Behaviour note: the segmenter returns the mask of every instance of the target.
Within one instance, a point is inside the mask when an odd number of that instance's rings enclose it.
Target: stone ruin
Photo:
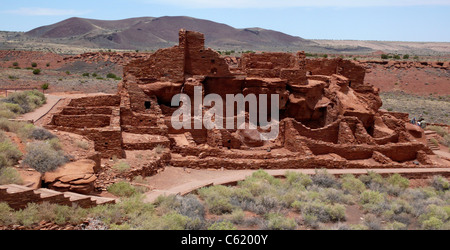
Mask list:
[[[167,162],[171,166],[201,169],[260,169],[327,168],[382,168],[425,167],[434,164],[429,156],[433,154],[423,141],[424,135],[422,130],[408,123],[408,115],[380,110],[382,104],[378,89],[364,83],[366,69],[356,62],[339,59],[307,60],[304,52],[293,53],[247,53],[238,60],[227,60],[214,50],[204,47],[204,35],[197,32],[181,30],[179,34],[179,45],[157,51],[147,58],[133,60],[124,66],[123,80],[119,85],[117,94],[74,99],[57,113],[46,127],[82,135],[95,142],[95,150],[104,158],[127,158],[127,152],[138,150],[150,150],[160,145],[171,150]],[[174,129],[171,124],[171,116],[179,107],[171,107],[172,96],[183,92],[193,98],[194,86],[203,86],[203,95],[214,93],[223,97],[227,94],[279,94],[280,128],[279,136],[273,141],[262,141],[259,137],[260,130],[238,129]]]

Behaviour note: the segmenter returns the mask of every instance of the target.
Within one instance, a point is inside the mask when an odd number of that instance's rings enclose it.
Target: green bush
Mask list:
[[[365,190],[367,191],[362,192],[360,196],[360,200],[363,205],[366,204],[378,204],[385,201],[384,195],[381,193],[380,193],[377,191]]]
[[[123,173],[131,169],[130,165],[126,162],[125,161],[121,161],[117,163],[115,164],[114,164],[112,168],[117,171],[121,173]]]
[[[0,185],[11,184],[16,184],[20,185],[23,184],[23,181],[20,175],[15,168],[9,167],[5,167],[7,168],[0,168]]]
[[[49,84],[47,83],[45,83],[41,85],[41,89],[44,90],[48,90],[49,86]]]
[[[353,194],[357,194],[362,192],[366,190],[365,184],[360,180],[354,177],[356,176],[353,175],[345,175],[341,177],[341,181],[342,187],[343,190]]]
[[[18,62],[14,62],[12,65],[15,67],[19,66],[19,63]]]
[[[168,230],[185,230],[187,225],[189,221],[189,218],[178,213],[174,212],[172,213],[166,214],[161,217],[161,218],[163,222],[163,228],[161,229]]]
[[[233,210],[233,206],[227,198],[223,197],[211,197],[206,200],[206,205],[210,213],[214,214],[219,215],[227,213],[231,213]]]
[[[64,164],[68,162],[68,158],[64,154],[64,152],[55,150],[49,143],[43,142],[34,142],[27,146],[27,153],[24,158],[23,163],[33,168],[39,172],[43,173],[54,170]]]
[[[387,178],[387,183],[391,184],[391,185],[399,187],[403,189],[405,189],[409,187],[409,180],[396,173],[397,174],[392,175]]]
[[[345,212],[345,206],[338,204],[331,205],[323,202],[317,201],[311,201],[313,202],[308,202],[301,204],[297,204],[300,205],[300,208],[303,216],[308,216],[315,219],[320,222],[326,223],[328,222],[345,221],[346,217]]]
[[[313,175],[311,179],[312,179],[313,183],[314,184],[321,187],[328,188],[336,186],[339,184],[336,178],[332,175],[327,172],[326,169],[323,169],[319,171],[317,170],[315,171],[315,175]]]
[[[130,197],[136,194],[137,193],[135,188],[129,183],[121,181],[122,182],[118,182],[111,185],[107,188],[107,191],[117,196],[122,197]]]
[[[270,213],[265,216],[266,218],[266,224],[265,229],[270,230],[292,230],[296,229],[297,225],[297,224],[294,219],[290,218],[288,218],[284,215],[279,213]]]
[[[31,133],[30,138],[37,140],[47,140],[55,138],[56,136],[47,130],[43,128],[34,128]]]
[[[32,61],[31,65],[33,68],[37,67],[37,63],[33,62]]]
[[[450,184],[448,180],[441,176],[434,176],[431,182],[431,186],[438,191],[445,191],[450,189]]]
[[[39,69],[34,69],[33,72],[34,75],[39,75],[41,72],[41,70]]]
[[[222,221],[218,222],[214,222],[210,227],[209,225],[208,230],[237,230],[237,228],[229,221]]]
[[[21,159],[22,155],[21,151],[18,150],[16,146],[12,144],[9,140],[5,139],[1,141],[0,142],[0,169],[2,169],[6,167],[10,167],[16,165],[20,159]]]
[[[6,225],[4,226],[10,225],[14,223],[14,218],[12,215],[14,214],[14,210],[6,203],[4,202],[0,202],[0,225]]]
[[[288,171],[285,176],[286,176],[286,181],[291,185],[299,185],[305,187],[305,188],[311,185],[313,182],[310,176],[302,173],[299,173]]]
[[[7,98],[1,99],[1,102],[19,105],[21,109],[17,109],[17,114],[21,114],[30,112],[46,103],[46,99],[45,95],[40,92],[36,90],[30,90],[32,91],[27,91],[17,92],[10,95]]]
[[[422,222],[422,228],[426,230],[440,230],[441,228],[444,224],[441,220],[435,217],[430,217],[429,219]]]
[[[389,230],[405,230],[407,229],[407,225],[404,224],[400,222],[394,221],[394,222],[387,224],[386,229]]]
[[[112,73],[108,73],[106,77],[109,78],[117,78],[117,76],[116,75]]]

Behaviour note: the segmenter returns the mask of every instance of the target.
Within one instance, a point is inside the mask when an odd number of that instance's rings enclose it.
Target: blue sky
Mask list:
[[[86,18],[112,20],[148,16],[156,17],[165,16],[188,16],[205,19],[227,24],[236,28],[258,27],[275,30],[309,39],[338,39],[361,40],[406,41],[431,41],[450,42],[450,0],[272,0],[118,0],[79,0],[75,1],[57,0],[21,0],[11,1],[1,0],[0,13],[0,30],[7,31],[27,31],[40,26],[55,23],[74,16]]]

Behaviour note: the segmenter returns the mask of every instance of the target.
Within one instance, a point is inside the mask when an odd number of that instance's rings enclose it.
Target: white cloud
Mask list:
[[[450,0],[141,0],[142,2],[153,3],[167,4],[185,7],[198,8],[276,8],[299,7],[364,7],[387,6],[419,6],[442,5],[450,6]]]
[[[92,11],[88,10],[82,11],[77,10],[63,9],[39,8],[35,7],[37,8],[21,8],[13,10],[9,10],[3,11],[4,13],[20,15],[29,16],[70,16],[83,15],[88,13]]]

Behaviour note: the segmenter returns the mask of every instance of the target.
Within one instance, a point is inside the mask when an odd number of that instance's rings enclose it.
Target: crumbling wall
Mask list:
[[[289,83],[295,85],[302,85],[306,84],[306,70],[304,61],[305,55],[302,51],[295,54],[276,52],[264,53],[260,54],[252,53],[247,53],[243,55],[241,59],[242,65],[242,70],[250,77],[275,78],[280,78],[288,80]]]
[[[204,45],[205,41],[204,34],[197,32],[182,30],[180,32],[180,47],[185,49],[185,62],[184,73],[190,75],[199,75],[216,77],[231,76],[228,65],[225,60],[221,58],[219,53],[210,49],[205,49]]]
[[[339,74],[349,79],[351,87],[356,87],[364,84],[364,80],[366,71],[365,67],[356,62],[351,61],[340,58],[333,59],[306,59],[306,71],[311,75],[328,75]]]

